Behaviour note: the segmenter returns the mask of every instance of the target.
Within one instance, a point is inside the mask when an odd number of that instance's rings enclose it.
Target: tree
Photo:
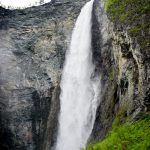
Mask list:
[[[40,5],[44,3],[44,0],[40,0]]]

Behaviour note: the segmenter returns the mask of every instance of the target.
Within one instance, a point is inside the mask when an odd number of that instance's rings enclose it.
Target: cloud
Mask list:
[[[27,7],[39,4],[39,1],[41,0],[0,0],[1,4],[1,5],[5,5],[7,8],[8,6],[15,7]],[[44,0],[45,3],[52,1],[50,0]]]

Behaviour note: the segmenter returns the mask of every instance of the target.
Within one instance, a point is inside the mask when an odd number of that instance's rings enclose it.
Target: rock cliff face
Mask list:
[[[28,8],[24,10],[12,10],[12,11],[0,8],[0,82],[0,149],[23,150],[43,149],[46,150],[52,148],[56,138],[57,124],[59,108],[59,84],[61,72],[67,47],[69,44],[71,35],[75,20],[79,13],[81,8],[85,3],[87,1],[73,1],[62,1],[49,3],[41,6]]]
[[[91,137],[91,140],[98,140],[103,138],[111,127],[113,121],[118,114],[122,113],[121,116],[123,122],[127,116],[130,120],[136,119],[143,113],[149,113],[150,99],[149,90],[150,92],[150,83],[149,85],[150,77],[150,66],[149,61],[150,57],[150,52],[142,48],[137,41],[137,37],[131,37],[127,31],[127,26],[115,23],[106,13],[105,8],[105,4],[106,0],[95,0],[93,14],[93,43],[94,59],[96,63],[98,68],[102,75],[102,90],[101,92],[102,96],[100,105],[98,109],[95,123]],[[146,51],[148,53],[143,53]]]
[[[68,47],[73,27],[81,8],[88,0],[82,0],[55,1],[41,6],[28,8],[24,10],[7,10],[0,7],[0,149],[9,150],[46,150],[53,149],[56,138],[57,132],[59,105],[59,96],[60,90],[59,85],[63,63],[65,58],[65,52]],[[105,0],[95,0],[94,4],[93,15],[92,37],[93,53],[93,59],[96,65],[96,71],[102,73],[102,80],[101,101],[98,108],[94,128],[90,140],[98,140],[104,137],[110,128],[114,119],[119,111],[123,111],[123,117],[128,116],[132,119],[136,119],[141,112],[150,112],[150,87],[149,83],[150,79],[150,74],[149,55],[141,53],[141,49],[135,38],[131,38],[128,34],[125,27],[114,24],[108,17],[104,10],[104,6]]]

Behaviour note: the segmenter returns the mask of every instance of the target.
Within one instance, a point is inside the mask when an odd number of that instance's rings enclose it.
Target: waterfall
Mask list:
[[[66,54],[66,59],[62,76],[61,87],[60,103],[61,107],[59,119],[59,127],[57,141],[56,146],[56,150],[79,150],[82,148],[84,148],[91,133],[95,119],[96,110],[98,101],[98,94],[100,82],[96,76],[95,78],[94,72],[95,68],[92,62],[92,55],[91,38],[92,16],[93,0],[91,0],[83,7],[77,20],[74,29],[71,42],[70,47]]]

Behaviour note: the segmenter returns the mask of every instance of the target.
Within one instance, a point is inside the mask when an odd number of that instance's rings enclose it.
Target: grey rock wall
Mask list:
[[[55,0],[50,3],[45,4],[41,6],[28,8],[23,10],[7,10],[0,7],[0,149],[9,150],[47,150],[54,149],[56,140],[58,124],[58,116],[60,107],[59,100],[60,88],[59,86],[63,64],[65,59],[65,53],[69,44],[73,27],[76,19],[82,7],[87,0]],[[122,122],[126,116],[132,119],[137,119],[141,112],[149,113],[150,105],[150,90],[149,80],[150,74],[149,55],[141,53],[141,49],[135,39],[131,38],[127,33],[125,27],[113,23],[106,14],[104,7],[105,0],[95,0],[93,10],[92,40],[93,52],[93,61],[96,65],[95,74],[100,74],[101,80],[101,89],[99,89],[101,94],[100,103],[98,107],[93,131],[89,140],[90,142],[102,139],[108,132],[111,127],[113,122],[119,111],[124,111],[122,118]]]
[[[93,47],[94,59],[98,69],[102,76],[101,101],[97,113],[95,123],[91,137],[90,142],[102,139],[108,132],[111,128],[112,124],[118,113],[122,112],[122,121],[125,121],[126,116],[132,120],[137,119],[143,113],[149,113],[150,97],[149,93],[150,89],[149,78],[150,65],[148,61],[149,60],[149,56],[143,52],[145,50],[142,50],[137,42],[136,37],[130,37],[127,32],[126,27],[119,24],[113,23],[107,15],[104,6],[106,0],[95,0],[94,4],[93,15]]]
[[[12,10],[12,11],[0,8],[0,94],[0,149],[13,150],[49,150],[54,146],[56,139],[58,121],[59,103],[59,85],[61,73],[65,57],[65,52],[68,47],[74,23],[79,13],[82,6],[84,5],[85,1],[80,1],[56,1],[52,3],[48,3],[41,6],[28,8],[23,10]]]

